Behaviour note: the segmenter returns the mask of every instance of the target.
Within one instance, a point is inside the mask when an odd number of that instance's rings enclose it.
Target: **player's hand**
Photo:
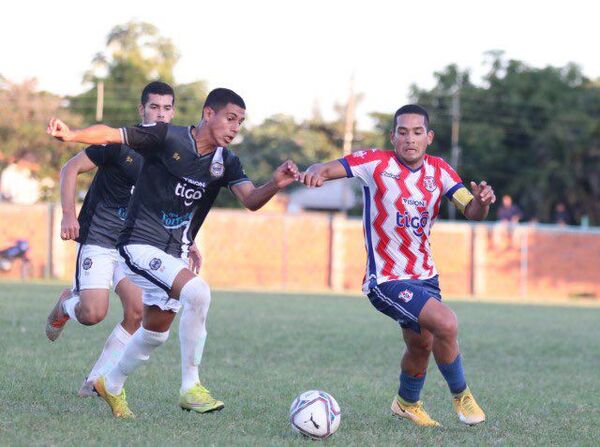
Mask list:
[[[190,246],[188,257],[189,259],[189,268],[193,273],[198,274],[202,263],[202,257],[200,252],[195,243]]]
[[[273,180],[278,189],[282,189],[294,182],[298,180],[300,175],[297,166],[292,160],[288,160],[285,162],[276,169],[273,175]]]
[[[63,215],[61,222],[61,231],[60,235],[62,240],[74,240],[79,237],[79,233],[80,227],[79,223],[77,219],[74,215]]]
[[[69,137],[71,136],[71,132],[69,127],[61,120],[53,117],[50,120],[46,131],[47,133],[60,141],[69,141]]]
[[[475,199],[480,205],[484,206],[488,206],[495,203],[496,199],[495,194],[492,187],[483,181],[478,184],[472,181],[470,184],[472,193]]]
[[[321,187],[326,180],[321,176],[319,172],[311,166],[305,172],[301,173],[299,181],[308,187]]]

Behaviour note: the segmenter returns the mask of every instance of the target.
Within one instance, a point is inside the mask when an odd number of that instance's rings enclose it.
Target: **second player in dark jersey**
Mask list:
[[[124,145],[114,144],[106,146],[91,146],[85,149],[85,154],[99,168],[86,195],[78,217],[80,227],[79,237],[75,240],[81,244],[89,244],[109,248],[115,248],[118,236],[124,224],[132,191],[143,163],[143,158],[136,152]]]

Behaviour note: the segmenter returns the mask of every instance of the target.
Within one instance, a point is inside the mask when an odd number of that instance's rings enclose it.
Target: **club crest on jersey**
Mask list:
[[[429,221],[429,212],[425,211],[418,216],[412,216],[407,210],[403,213],[397,212],[396,221],[396,225],[400,228],[404,228],[411,229],[416,236],[420,237],[424,235],[424,230],[427,226]]]
[[[411,291],[407,289],[401,292],[400,291],[398,298],[403,301],[407,303],[412,300],[413,296],[413,292],[411,292]]]
[[[132,163],[133,162],[133,158],[131,156],[127,156],[125,160],[127,164],[128,163]]]
[[[162,263],[162,261],[158,258],[153,258],[149,263],[150,268],[153,270],[157,270],[161,267]]]
[[[211,176],[215,178],[219,178],[223,176],[224,172],[224,166],[221,162],[215,161],[216,162],[212,162],[210,166],[210,170]]]
[[[432,176],[425,176],[423,180],[424,185],[426,190],[430,192],[436,191],[437,187],[434,177]]]
[[[88,257],[84,259],[84,260],[82,263],[82,267],[84,270],[88,270],[92,267],[93,263],[92,259]]]

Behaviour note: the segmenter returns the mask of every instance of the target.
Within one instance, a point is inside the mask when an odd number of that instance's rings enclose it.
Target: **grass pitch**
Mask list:
[[[314,445],[291,431],[287,419],[289,405],[298,392],[316,388],[329,392],[339,401],[343,413],[339,431],[325,443],[332,445],[380,446],[389,445],[599,445],[600,437],[600,308],[581,308],[450,302],[459,317],[461,346],[468,382],[489,420],[476,428],[461,425],[453,412],[448,388],[432,361],[422,398],[430,414],[444,425],[441,429],[419,428],[390,416],[389,406],[396,390],[403,343],[398,325],[372,308],[365,298],[353,297],[215,292],[208,320],[209,334],[200,375],[214,396],[227,404],[223,411],[202,416],[181,411],[177,406],[180,372],[176,321],[169,340],[126,384],[129,403],[138,418],[133,421],[114,420],[103,400],[77,397],[78,387],[100,352],[103,342],[120,318],[120,305],[115,296],[111,302],[112,308],[105,322],[91,328],[69,322],[62,336],[53,344],[44,337],[44,321],[62,287],[58,285],[2,283],[0,293],[0,445]]]

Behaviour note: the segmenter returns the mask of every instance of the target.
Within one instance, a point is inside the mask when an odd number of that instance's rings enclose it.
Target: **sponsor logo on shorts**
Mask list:
[[[84,259],[82,263],[82,267],[84,270],[88,270],[92,267],[93,263],[92,259],[88,257]]]
[[[399,293],[399,299],[407,303],[412,300],[413,296],[413,292],[411,292],[411,291],[407,289]]]
[[[437,185],[436,184],[433,176],[425,176],[423,180],[424,185],[426,190],[430,192],[432,192],[436,190],[437,189]]]
[[[162,261],[158,258],[154,258],[150,261],[149,265],[152,270],[157,270],[161,267],[162,263]]]
[[[224,167],[222,163],[218,162],[212,162],[210,166],[210,172],[212,177],[219,178],[223,176],[224,171]]]

